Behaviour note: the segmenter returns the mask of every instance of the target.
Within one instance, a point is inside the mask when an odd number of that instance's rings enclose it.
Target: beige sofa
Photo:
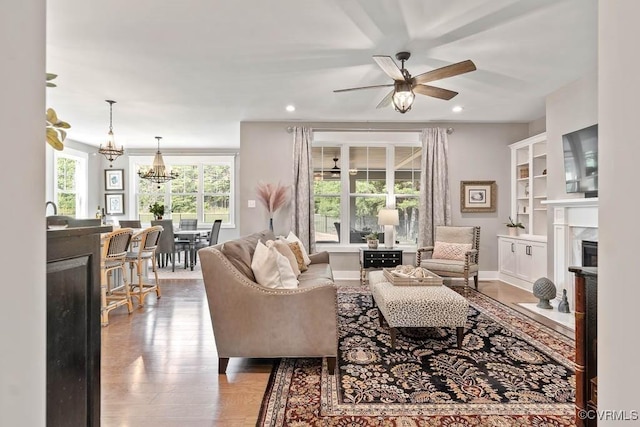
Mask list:
[[[199,254],[219,360],[219,373],[224,375],[230,357],[265,358],[296,357],[327,357],[327,365],[330,373],[334,373],[337,353],[337,309],[336,288],[329,263],[329,255],[325,252],[310,255],[312,262],[307,270],[299,276],[299,287],[295,289],[272,289],[257,284],[251,268],[251,260],[258,240],[265,242],[276,237],[268,230],[199,250]]]

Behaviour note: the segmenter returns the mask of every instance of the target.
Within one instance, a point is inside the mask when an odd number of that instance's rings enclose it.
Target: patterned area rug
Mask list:
[[[462,349],[457,349],[455,329],[428,328],[400,329],[394,350],[390,346],[390,337],[386,328],[379,326],[377,310],[368,291],[356,288],[341,288],[338,295],[339,329],[339,372],[334,376],[329,376],[320,359],[284,359],[274,368],[262,405],[258,426],[468,426],[574,426],[575,377],[573,371],[574,341],[475,291],[467,296],[470,303],[468,320]]]

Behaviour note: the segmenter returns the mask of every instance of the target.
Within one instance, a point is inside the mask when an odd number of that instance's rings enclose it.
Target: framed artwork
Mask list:
[[[116,193],[114,194],[105,194],[105,213],[108,215],[124,215],[124,193]]]
[[[461,181],[460,188],[460,204],[461,212],[465,213],[496,212],[496,203],[497,189],[495,181]]]
[[[105,169],[105,191],[124,191],[124,181],[123,183],[124,169]]]

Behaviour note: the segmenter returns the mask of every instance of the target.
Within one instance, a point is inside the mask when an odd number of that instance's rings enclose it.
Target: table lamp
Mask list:
[[[394,227],[399,225],[399,214],[397,209],[384,208],[379,211],[378,216],[378,224],[385,226],[385,231],[384,238],[385,248],[393,248],[395,240],[394,237]]]

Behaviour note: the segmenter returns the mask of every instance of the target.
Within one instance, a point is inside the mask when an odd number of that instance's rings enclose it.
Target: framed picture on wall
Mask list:
[[[124,191],[124,181],[123,183],[124,169],[107,169],[103,172],[105,172],[105,191]]]
[[[496,212],[496,205],[497,187],[495,181],[461,181],[460,192],[460,204],[461,212],[466,213],[492,212]]]
[[[116,193],[114,194],[105,194],[105,213],[108,215],[124,215],[124,193]]]

